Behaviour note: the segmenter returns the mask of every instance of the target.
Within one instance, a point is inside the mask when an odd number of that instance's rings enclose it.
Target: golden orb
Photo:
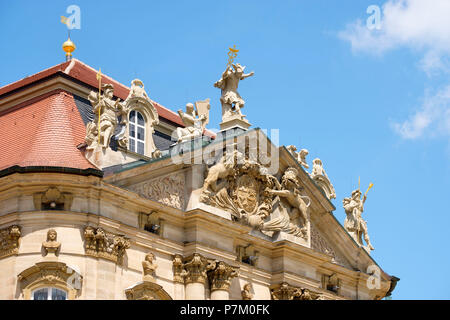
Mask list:
[[[68,59],[69,60],[72,55],[71,53],[76,49],[76,47],[75,45],[71,40],[69,36],[68,40],[65,41],[62,46],[63,49],[66,53],[66,59]]]

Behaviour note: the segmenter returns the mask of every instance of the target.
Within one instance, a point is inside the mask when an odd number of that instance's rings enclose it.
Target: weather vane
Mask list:
[[[234,58],[238,57],[237,56],[237,52],[239,52],[239,50],[235,48],[235,44],[233,47],[234,48],[229,48],[228,56],[229,56],[228,60],[227,67],[231,66],[231,65],[233,62]]]

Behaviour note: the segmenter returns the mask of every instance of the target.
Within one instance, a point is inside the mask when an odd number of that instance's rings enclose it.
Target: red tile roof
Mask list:
[[[51,166],[84,169],[96,167],[90,163],[76,146],[84,141],[85,133],[85,127],[71,94],[58,90],[40,97],[30,104],[17,108],[0,116],[0,135],[2,139],[0,146],[0,170],[16,165],[24,167],[29,166]]]
[[[58,73],[62,73],[86,84],[98,90],[98,80],[95,78],[98,71],[76,59],[73,59],[69,62],[65,62],[57,65],[33,75],[20,80],[0,88],[0,97],[3,95],[26,86],[50,76],[52,76]],[[170,121],[179,126],[185,126],[178,114],[156,102],[152,101],[160,117]],[[103,74],[102,77],[102,84],[107,84],[105,83],[113,84],[115,96],[124,100],[127,98],[130,88],[124,85],[108,76]]]
[[[61,90],[56,90],[25,102],[0,112],[0,136],[2,140],[0,147],[0,170],[16,165],[23,166],[51,166],[75,168],[79,169],[94,168],[96,167],[87,161],[77,146],[84,142],[85,133],[86,129],[74,101],[72,94]],[[37,82],[59,74],[82,82],[92,89],[98,89],[98,82],[96,78],[97,70],[75,59],[65,62],[0,88],[0,99],[25,87],[33,85]],[[179,115],[155,102],[153,102],[160,118],[164,118],[178,126],[184,126]],[[130,88],[103,74],[102,83],[113,83],[115,96],[125,101],[128,95]],[[208,136],[215,136],[211,131],[205,131]]]

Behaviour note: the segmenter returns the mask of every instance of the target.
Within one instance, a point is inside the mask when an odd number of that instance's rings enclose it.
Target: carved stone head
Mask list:
[[[57,233],[54,229],[50,229],[49,231],[48,229],[47,236],[47,240],[48,242],[52,242],[57,240]]]
[[[112,99],[114,95],[114,88],[112,84],[105,84],[101,86],[104,91],[104,94],[106,98]]]
[[[361,195],[361,191],[358,189],[357,189],[353,191],[352,194],[352,199],[355,200],[359,200]]]

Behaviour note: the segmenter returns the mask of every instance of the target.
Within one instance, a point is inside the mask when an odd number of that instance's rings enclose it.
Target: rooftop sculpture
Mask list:
[[[362,213],[364,210],[364,204],[367,198],[367,193],[374,184],[370,184],[368,189],[364,195],[361,200],[361,192],[359,188],[353,191],[351,197],[343,199],[343,206],[347,215],[344,223],[344,227],[356,242],[361,246],[365,248],[367,252],[374,250],[369,238],[366,221],[362,217]],[[362,239],[363,237],[367,245],[364,246]]]
[[[245,118],[241,111],[244,106],[245,102],[237,91],[238,87],[240,81],[246,78],[255,75],[253,71],[247,74],[244,74],[245,67],[238,63],[229,65],[223,73],[221,79],[214,83],[214,87],[221,88],[221,96],[220,100],[222,105],[222,122],[220,125],[222,130],[226,130],[235,126],[239,126],[246,129],[251,125]]]

